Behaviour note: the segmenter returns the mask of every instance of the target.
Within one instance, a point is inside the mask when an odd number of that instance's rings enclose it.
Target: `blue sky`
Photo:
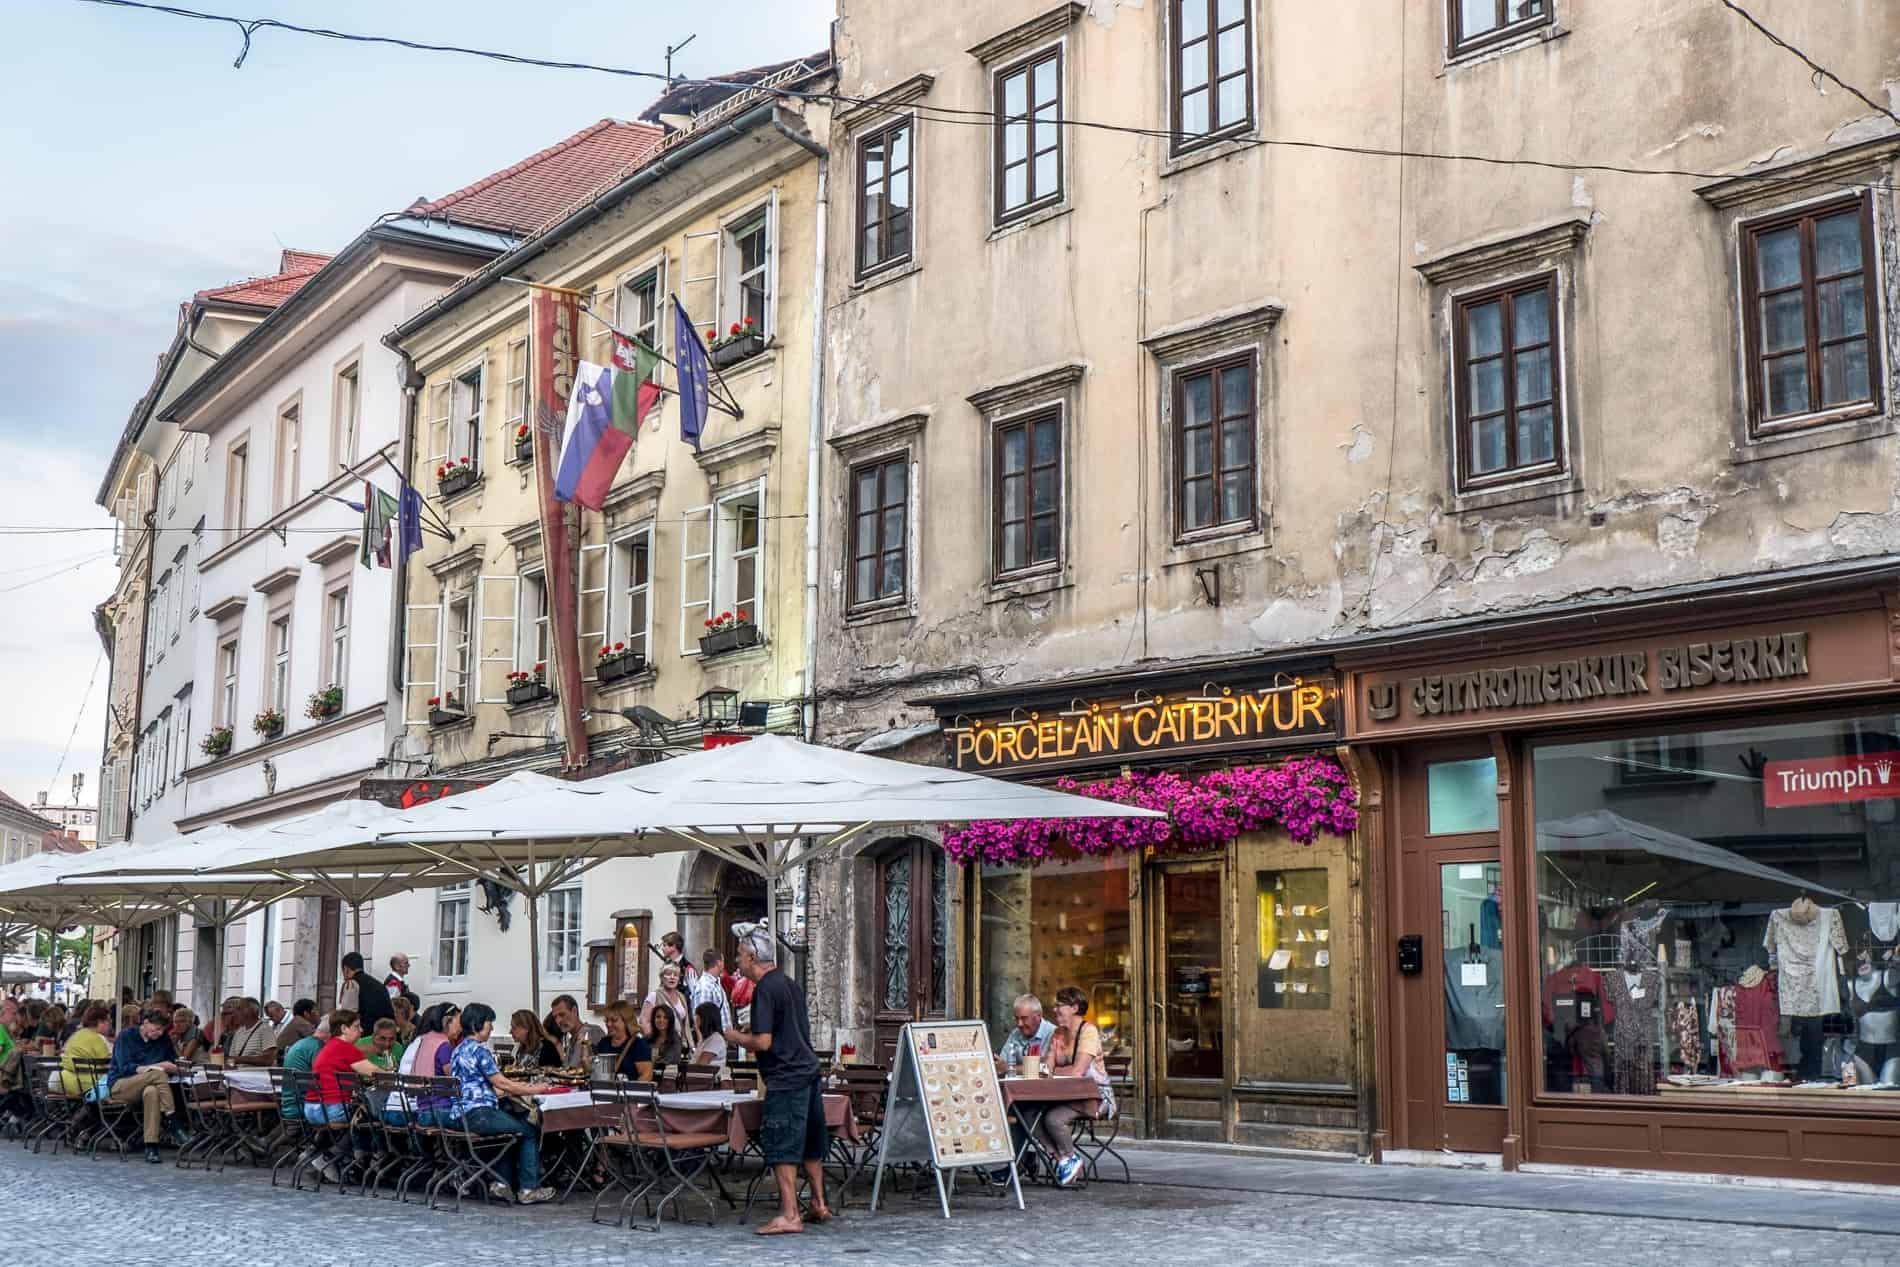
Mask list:
[[[0,462],[0,523],[101,528],[106,516],[92,503],[114,444],[171,333],[178,303],[199,289],[274,271],[280,247],[334,251],[380,214],[452,190],[604,117],[633,118],[657,93],[651,82],[259,31],[243,69],[231,67],[242,41],[233,27],[69,0],[8,0],[0,67],[0,436],[12,461]],[[665,46],[698,36],[675,60],[676,74],[704,76],[820,50],[829,42],[830,0],[700,0],[689,7],[564,0],[525,6],[500,0],[323,0],[207,0],[184,7],[558,59],[661,70]],[[0,658],[15,683],[0,714],[0,788],[24,801],[47,785],[77,719],[77,736],[60,779],[61,799],[75,768],[94,786],[103,731],[104,667],[82,716],[81,701],[100,654],[90,611],[113,587],[109,531],[0,538]]]

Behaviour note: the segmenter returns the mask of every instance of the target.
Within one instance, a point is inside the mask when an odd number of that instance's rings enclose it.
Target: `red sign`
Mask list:
[[[1900,751],[1768,762],[1763,771],[1765,805],[1775,808],[1900,798]]]
[[[749,741],[750,735],[709,733],[702,736],[702,749],[708,750]]]

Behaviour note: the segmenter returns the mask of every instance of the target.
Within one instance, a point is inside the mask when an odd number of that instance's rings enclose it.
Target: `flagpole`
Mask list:
[[[720,388],[725,397],[726,411],[735,419],[743,418],[743,411],[725,380],[718,367],[713,363],[710,350],[705,347],[704,341],[700,338],[696,324],[688,320],[682,324],[692,331],[693,336],[706,360],[707,368],[713,380],[717,381]],[[676,294],[670,292],[669,296],[677,311],[684,312],[683,307]]]
[[[426,500],[422,499],[420,503],[422,507],[428,514],[432,522],[428,526],[445,539],[451,541],[455,540],[454,532]],[[379,451],[377,455],[398,477],[399,481],[398,499],[400,504],[400,491],[403,486],[409,486],[407,479],[386,453]]]

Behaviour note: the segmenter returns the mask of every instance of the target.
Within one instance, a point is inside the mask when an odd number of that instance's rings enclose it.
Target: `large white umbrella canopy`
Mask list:
[[[983,819],[1159,817],[1159,813],[939,767],[926,767],[764,734],[736,744],[575,782],[522,771],[485,787],[371,823],[313,836],[254,837],[208,861],[199,873],[274,871],[294,875],[367,874],[432,863],[425,885],[474,876],[520,891],[529,898],[530,950],[538,1007],[538,897],[609,858],[694,850],[709,852],[767,878],[768,904],[775,910],[777,882],[792,868],[835,855],[853,840],[874,832]]]
[[[95,853],[75,854],[43,853],[0,868],[0,924],[16,927],[61,928],[83,923],[129,926],[169,913],[149,901],[125,899],[122,895],[88,893],[61,888],[58,881],[65,874],[94,857]]]

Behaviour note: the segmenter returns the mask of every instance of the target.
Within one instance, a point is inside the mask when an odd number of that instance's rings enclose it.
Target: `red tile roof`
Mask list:
[[[602,180],[643,160],[662,140],[661,128],[604,118],[588,128],[457,191],[432,200],[417,199],[406,211],[412,216],[429,217],[522,235],[553,219],[600,186]]]
[[[272,275],[247,279],[221,287],[198,291],[197,300],[274,308],[292,295],[332,257],[326,254],[286,249],[281,254],[279,271]]]
[[[89,852],[89,848],[74,835],[55,829],[47,832],[42,836],[41,853],[56,852],[74,854]]]

